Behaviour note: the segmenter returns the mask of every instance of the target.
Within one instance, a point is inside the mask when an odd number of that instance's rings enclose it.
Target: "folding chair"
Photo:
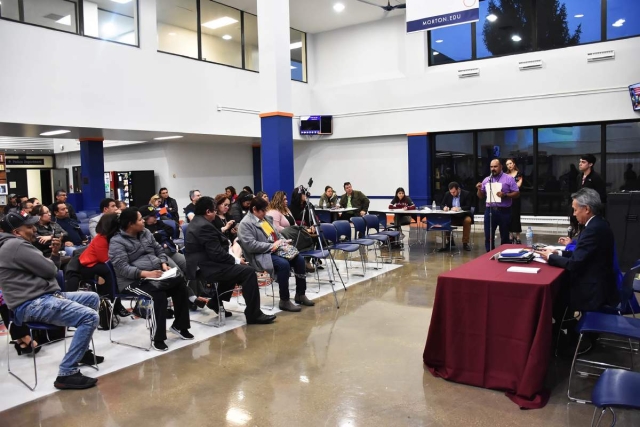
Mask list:
[[[640,409],[640,377],[640,373],[623,370],[613,369],[606,369],[597,382],[592,392],[592,400],[595,407],[591,427],[598,427],[604,415],[608,409],[614,417],[610,426],[615,426],[617,420],[616,415],[612,408],[636,409]],[[597,411],[601,409],[601,413],[595,424]]]
[[[367,232],[367,238],[371,238],[374,236],[387,236],[387,246],[390,262],[393,262],[394,259],[403,259],[403,257],[394,257],[391,252],[392,238],[399,239],[400,233],[399,231],[395,231],[387,230],[381,227],[379,221],[378,217],[374,215],[364,215],[363,220],[364,218],[366,226]],[[372,228],[376,233],[371,233]]]
[[[360,245],[360,253],[363,260],[363,274],[366,274],[366,259],[365,261],[366,250],[369,246],[373,246],[375,259],[376,259],[376,265],[375,269],[381,268],[377,254],[376,240],[370,239],[351,239],[351,226],[349,222],[345,220],[334,221],[333,224],[337,232],[339,240],[344,243],[352,243]]]
[[[451,252],[454,233],[458,229],[451,225],[451,215],[428,214],[426,218],[425,245],[426,250],[427,234],[429,231],[442,232],[443,246],[441,247],[445,248],[444,244],[445,240],[445,233],[450,233],[449,242],[449,251],[452,256],[456,254],[460,254],[460,249],[455,253]],[[432,252],[436,252],[435,248]]]
[[[366,240],[372,240],[376,242],[381,245],[383,243],[389,241],[389,236],[383,235],[367,235],[367,227],[365,221],[362,217],[354,216],[350,220],[353,225],[357,235],[366,236],[366,239],[355,239],[354,243],[359,241]],[[374,245],[374,254],[377,263],[380,258],[384,263],[384,259],[382,255],[382,249],[378,255],[377,251],[377,247],[378,246]]]
[[[320,227],[325,238],[331,245],[327,249],[331,251],[339,250],[346,254],[352,253],[360,250],[360,245],[353,243],[340,243],[339,236],[336,227],[332,224],[321,223]],[[349,272],[349,255],[345,259],[345,263],[348,281],[350,279]],[[366,268],[362,252],[360,252],[360,256],[363,272],[363,277]]]

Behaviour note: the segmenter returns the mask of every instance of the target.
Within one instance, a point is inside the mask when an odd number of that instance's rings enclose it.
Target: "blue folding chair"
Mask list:
[[[89,241],[91,240],[91,236],[88,222],[80,222],[79,226],[82,233],[86,236]]]
[[[162,220],[163,223],[171,227],[173,231],[172,239],[176,239],[179,238],[179,230],[175,221],[173,220]]]
[[[88,218],[88,216],[86,212],[80,211],[75,213],[78,221],[81,221]]]
[[[398,231],[387,230],[382,228],[379,221],[378,216],[369,214],[363,217],[364,221],[365,221],[367,233],[366,238],[376,238],[373,236],[387,236],[388,238],[386,242],[388,246],[387,246],[389,257],[390,262],[393,262],[394,259],[403,259],[403,256],[398,257],[394,257],[391,251],[392,239],[399,240],[400,232]],[[372,233],[371,230],[375,230],[375,233]]]
[[[426,216],[425,246],[426,250],[427,234],[429,232],[442,232],[443,246],[441,247],[445,248],[444,244],[445,240],[445,233],[453,233],[457,228],[452,225],[451,215],[430,214]],[[460,250],[456,253],[450,252],[452,251],[453,235],[451,235],[449,239],[449,251],[452,256],[456,254],[460,254]],[[436,252],[435,248],[432,252]]]
[[[376,242],[376,240],[370,239],[351,239],[351,226],[348,220],[340,220],[333,223],[338,235],[338,238],[341,242],[358,244],[361,247],[360,251],[362,259],[365,260],[363,263],[363,273],[366,274],[366,251],[368,247],[373,246],[375,259],[376,259],[376,265],[375,269],[381,268],[378,261]],[[365,227],[363,221],[362,227]]]
[[[616,415],[612,408],[634,409],[636,410],[640,409],[640,373],[616,369],[606,369],[598,380],[592,392],[592,401],[595,407],[591,425],[593,427],[599,426],[603,416],[608,409],[611,413],[613,418],[611,426],[615,426],[617,420]],[[596,424],[596,416],[599,409],[601,412]]]
[[[355,242],[362,239],[373,240],[378,243],[378,245],[388,242],[390,236],[382,235],[377,235],[375,234],[367,235],[367,226],[364,218],[357,216],[353,216],[350,220],[353,225],[357,235],[362,236],[363,237],[353,241]],[[382,255],[382,249],[378,255],[377,246],[374,246],[374,253],[376,260],[381,259],[384,263],[384,258]]]
[[[315,212],[317,216],[321,223],[331,223],[332,221],[332,215],[330,211],[320,210],[315,210]]]
[[[331,244],[327,249],[331,251],[339,250],[346,254],[352,253],[360,250],[360,245],[353,243],[341,243],[336,227],[332,224],[321,223],[320,227],[325,238]],[[345,259],[345,263],[348,281],[350,279],[349,270],[349,255]],[[365,261],[362,252],[360,252],[360,258],[364,277],[365,267]]]

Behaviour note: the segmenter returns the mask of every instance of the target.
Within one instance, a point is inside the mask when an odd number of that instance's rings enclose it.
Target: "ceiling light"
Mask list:
[[[105,36],[109,37],[110,36],[114,35],[116,32],[116,26],[111,22],[107,22],[102,26],[102,30]]]
[[[344,4],[340,3],[335,3],[333,7],[334,11],[338,12],[338,13],[342,12],[345,8]]]
[[[125,4],[130,2],[133,0],[111,0],[111,1],[121,4]]]
[[[64,134],[72,132],[69,130],[54,130],[56,131],[51,131],[45,132],[40,134],[40,136],[51,136]]]
[[[491,14],[487,16],[486,19],[491,22],[495,22],[498,18],[495,14]]]
[[[577,14],[573,16],[576,18],[580,18],[584,17],[584,14]]]
[[[441,43],[444,41],[442,39],[438,39],[437,41],[436,39],[436,43]]]
[[[439,52],[435,51],[433,53],[434,57],[435,55],[439,55]]]
[[[231,40],[232,38],[232,36],[227,34],[225,35],[224,36],[223,34],[222,39],[227,40]]]
[[[159,137],[153,138],[155,140],[162,140],[179,139],[184,137],[182,136],[167,136],[163,137]]]
[[[171,32],[167,34],[170,36],[174,36],[177,34],[175,32]]]
[[[290,49],[292,50],[297,49],[302,47],[302,43],[301,41],[299,42],[291,43],[290,45]]]
[[[202,24],[202,26],[212,29],[215,29],[230,25],[238,22],[239,21],[235,19],[230,17],[225,16]]]
[[[623,19],[618,19],[617,21],[612,24],[612,26],[617,27],[621,27],[626,21]]]
[[[63,17],[56,21],[58,23],[69,26],[71,25],[71,15],[67,15]]]
[[[519,42],[523,39],[518,35],[514,35],[511,37],[512,41],[517,42]]]

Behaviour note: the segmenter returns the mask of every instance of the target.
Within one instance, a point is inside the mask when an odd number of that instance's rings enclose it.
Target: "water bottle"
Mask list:
[[[432,203],[432,210],[435,211],[437,210],[437,207],[435,199]]]
[[[527,245],[528,247],[532,247],[533,243],[533,231],[531,226],[527,227],[526,236]]]

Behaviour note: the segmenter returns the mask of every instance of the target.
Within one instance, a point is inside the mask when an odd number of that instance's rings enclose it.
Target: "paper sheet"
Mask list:
[[[487,205],[490,203],[501,203],[501,197],[497,197],[497,193],[502,191],[502,183],[487,183],[485,186],[485,190],[487,194],[486,201]]]
[[[177,272],[177,268],[173,267],[175,268],[171,268],[168,270],[163,272],[162,276],[159,278],[153,280],[164,280],[172,278],[176,276]]]
[[[507,269],[508,272],[524,273],[535,274],[540,270],[539,268],[529,267],[520,267],[512,266]]]

